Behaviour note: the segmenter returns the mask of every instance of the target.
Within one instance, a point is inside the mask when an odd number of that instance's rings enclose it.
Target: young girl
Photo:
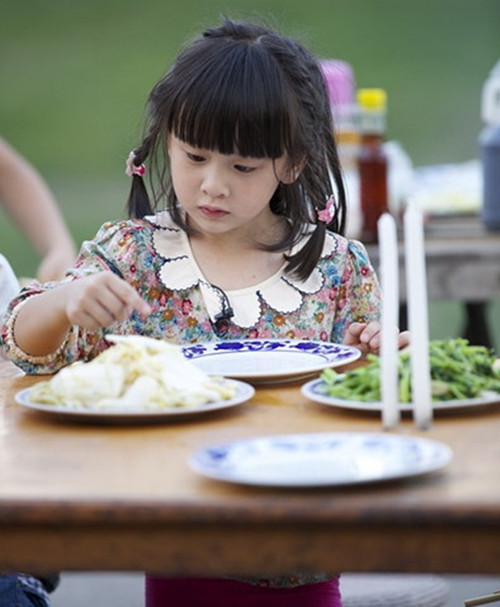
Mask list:
[[[263,27],[225,20],[221,26],[207,31],[186,48],[149,95],[148,120],[143,140],[127,160],[127,172],[133,180],[129,202],[130,220],[105,224],[92,241],[84,243],[76,264],[62,283],[32,284],[12,302],[1,334],[7,354],[28,373],[52,373],[76,359],[89,360],[107,347],[106,333],[141,334],[180,343],[231,338],[291,338],[342,342],[369,351],[378,351],[380,293],[375,274],[362,244],[344,239],[345,196],[334,140],[327,93],[316,60],[302,45]],[[337,577],[296,575],[272,580],[172,580],[150,577],[147,581],[147,607],[177,606],[270,605],[283,600],[287,606],[340,606]],[[407,344],[407,334],[400,334],[400,346]],[[150,173],[148,196],[144,174]]]

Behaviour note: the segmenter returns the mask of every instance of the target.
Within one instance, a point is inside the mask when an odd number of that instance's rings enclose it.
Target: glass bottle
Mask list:
[[[362,217],[361,240],[368,243],[377,242],[377,223],[379,218],[384,212],[388,212],[388,161],[383,145],[385,139],[387,98],[386,93],[383,89],[375,88],[357,90],[357,97],[359,112],[360,144],[358,155],[359,189],[360,193],[360,208]]]
[[[327,88],[334,127],[334,135],[336,142],[341,166],[344,171],[356,170],[357,151],[359,143],[359,135],[357,123],[357,107],[355,101],[355,80],[352,68],[346,61],[331,59],[321,61],[320,66]]]

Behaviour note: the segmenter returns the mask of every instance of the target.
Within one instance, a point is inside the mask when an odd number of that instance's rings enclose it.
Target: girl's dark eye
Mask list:
[[[197,163],[202,162],[204,161],[204,157],[192,153],[186,152],[187,158],[192,161]]]
[[[240,172],[245,173],[249,173],[255,170],[255,167],[243,165],[235,165],[235,169]]]

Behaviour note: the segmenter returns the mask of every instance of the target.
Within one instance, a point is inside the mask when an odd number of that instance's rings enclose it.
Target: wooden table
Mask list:
[[[96,425],[64,422],[49,415],[25,409],[13,401],[15,392],[37,380],[27,377],[9,378],[10,368],[3,363],[0,372],[0,448],[0,570],[150,570],[174,575],[187,574],[219,575],[264,572],[269,574],[297,570],[442,572],[500,574],[500,405],[437,417],[430,431],[417,433],[410,418],[402,422],[398,433],[424,436],[448,443],[454,450],[454,460],[444,469],[417,479],[348,488],[297,489],[249,488],[205,479],[189,469],[187,459],[194,450],[217,442],[276,433],[331,431],[381,431],[378,414],[355,413],[314,404],[300,394],[299,385],[260,388],[252,400],[233,409],[175,423],[126,426]]]
[[[492,339],[487,316],[487,305],[494,300],[500,300],[500,233],[486,232],[477,215],[443,215],[430,217],[426,223],[425,234],[426,261],[429,299],[441,300],[448,299],[461,301],[465,307],[466,321],[463,334],[474,343],[492,346]],[[401,242],[400,249],[400,280],[401,298],[404,303],[406,298],[403,246]],[[376,267],[378,263],[378,246],[370,245],[367,250]],[[405,321],[403,308],[403,326]]]

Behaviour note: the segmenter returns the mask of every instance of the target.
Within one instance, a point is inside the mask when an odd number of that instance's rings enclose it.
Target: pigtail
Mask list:
[[[135,175],[132,178],[132,183],[127,203],[127,210],[129,218],[141,218],[153,212],[150,203],[149,198],[143,177]]]
[[[294,245],[302,237],[305,231],[311,234],[305,245],[295,254],[287,257],[287,271],[305,280],[315,268],[321,255],[327,230],[340,234],[345,232],[346,196],[334,135],[334,130],[326,86],[317,61],[306,49],[297,43],[287,40],[287,53],[281,48],[279,53],[274,50],[274,55],[281,66],[296,99],[297,132],[300,133],[301,145],[305,161],[298,180],[282,191],[286,200],[284,204],[292,229],[289,240],[293,239]]]
[[[140,147],[132,151],[128,157],[126,173],[131,177],[132,181],[126,208],[130,218],[141,218],[154,212],[151,203],[144,179],[146,168],[144,162],[149,154],[150,138],[146,137]]]
[[[312,223],[316,224],[313,232],[303,248],[295,255],[288,258],[287,271],[293,272],[302,279],[306,279],[314,269],[321,255],[327,230],[343,235],[345,231],[346,217],[346,194],[335,145],[331,131],[324,137],[327,144],[332,141],[331,146],[327,145],[328,149],[322,164],[325,174],[319,182],[328,183],[330,187],[328,195],[324,195],[311,205]]]

